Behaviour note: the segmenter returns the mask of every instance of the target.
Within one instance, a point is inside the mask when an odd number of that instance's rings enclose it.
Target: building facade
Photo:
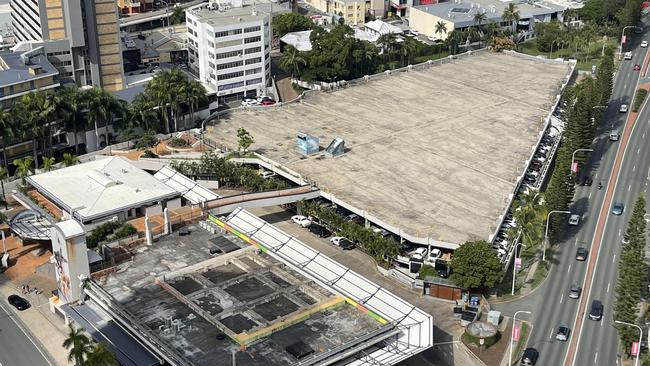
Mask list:
[[[514,28],[520,36],[520,41],[533,36],[535,24],[541,22],[549,22],[554,20],[563,21],[562,13],[567,7],[551,3],[540,4],[523,2],[516,5],[516,9],[520,15],[519,21],[515,24],[502,21],[502,14],[509,3],[498,0],[484,0],[469,2],[462,0],[452,0],[428,5],[416,6],[410,9],[409,26],[424,35],[444,41],[452,30],[463,30],[475,26],[474,17],[477,13],[483,13],[487,16],[484,24],[496,23],[505,28],[507,27]],[[440,22],[445,23],[446,32],[435,34],[436,26]]]
[[[236,95],[253,96],[260,90],[265,90],[271,83],[270,53],[272,37],[270,13],[257,10],[254,5],[231,8],[210,4],[194,7],[186,12],[188,38],[188,54],[189,68],[209,90],[215,91],[218,96]]]
[[[119,10],[121,14],[137,14],[143,12],[153,10],[154,0],[118,0],[117,2]]]
[[[329,14],[333,14],[344,19],[345,24],[352,26],[356,25],[361,26],[365,23],[367,19],[379,18],[383,18],[385,10],[384,1],[382,0],[307,0],[307,3],[322,12]]]
[[[15,51],[24,52],[43,46],[50,61],[59,71],[59,80],[63,83],[74,83],[78,86],[96,86],[111,91],[121,90],[124,86],[124,82],[116,4],[113,0],[11,0],[12,24],[16,38]]]

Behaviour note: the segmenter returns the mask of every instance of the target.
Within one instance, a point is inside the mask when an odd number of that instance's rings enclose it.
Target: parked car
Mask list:
[[[249,98],[242,100],[242,106],[250,106],[257,105],[259,104],[257,100],[253,99],[247,99]]]
[[[588,255],[588,251],[587,249],[583,247],[579,247],[576,252],[576,260],[580,261],[584,261],[586,260]]]
[[[555,338],[560,341],[567,341],[570,333],[570,329],[568,326],[564,325],[560,325],[556,333],[556,337]]]
[[[21,311],[28,309],[32,305],[30,305],[29,301],[17,295],[10,295],[8,298],[8,302],[18,310]]]
[[[420,34],[419,31],[418,31],[414,29],[410,29],[410,33],[416,36],[418,36]]]
[[[410,253],[409,254],[410,257],[413,258],[423,259],[426,255],[428,253],[428,249],[423,247],[419,247]]]
[[[571,214],[569,220],[569,225],[572,226],[578,226],[578,225],[580,221],[581,216],[577,214]]]
[[[318,236],[322,238],[326,238],[330,236],[332,231],[328,230],[325,226],[319,224],[311,223],[308,227],[309,231]]]
[[[338,236],[331,238],[330,241],[332,244],[337,246],[345,250],[349,250],[354,249],[355,245],[355,244],[351,242],[351,241],[344,237],[341,237]]]
[[[598,321],[602,319],[603,311],[603,304],[598,300],[593,300],[592,303],[589,315],[590,320]]]
[[[261,172],[260,175],[262,178],[267,179],[272,177],[276,175],[276,173],[271,171],[265,170]]]
[[[307,217],[302,215],[295,215],[291,217],[291,219],[294,223],[299,224],[304,220],[308,218]]]
[[[277,103],[273,100],[262,100],[259,104],[263,106],[268,106],[276,104]]]
[[[536,364],[539,354],[539,353],[536,349],[532,348],[526,348],[522,356],[520,365],[525,366],[533,366]]]
[[[580,285],[576,284],[572,284],[570,287],[568,297],[569,295],[569,298],[577,299],[579,298],[581,294],[582,288]]]
[[[624,211],[624,204],[621,202],[614,202],[613,207],[612,205],[611,213],[614,215],[622,215],[622,214]]]

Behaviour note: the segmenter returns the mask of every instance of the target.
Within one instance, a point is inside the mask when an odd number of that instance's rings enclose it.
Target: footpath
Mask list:
[[[13,319],[21,326],[27,337],[31,339],[41,350],[52,364],[58,366],[71,366],[72,364],[67,361],[67,351],[61,346],[67,337],[68,329],[65,325],[63,319],[58,317],[50,311],[49,306],[48,297],[51,292],[48,288],[51,280],[38,275],[27,277],[17,282],[13,282],[4,274],[0,274],[0,296],[5,299],[12,294],[17,294],[25,298],[31,303],[32,307],[24,311],[20,311],[9,305],[4,306],[14,315]],[[33,293],[27,294],[21,294],[21,288],[23,284],[29,284],[31,288],[37,287],[40,290],[38,295]]]

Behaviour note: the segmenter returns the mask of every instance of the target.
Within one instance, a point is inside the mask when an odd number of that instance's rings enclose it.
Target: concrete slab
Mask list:
[[[509,203],[517,177],[523,173],[526,160],[532,153],[562,82],[571,72],[568,64],[552,63],[504,54],[481,53],[420,71],[396,74],[330,93],[312,93],[300,102],[277,109],[242,111],[221,117],[207,132],[210,138],[232,148],[237,146],[237,129],[244,126],[255,139],[252,150],[302,175],[326,192],[382,221],[411,235],[456,244],[475,239],[487,239],[498,224],[498,217]],[[347,153],[335,158],[326,158],[322,152],[306,158],[296,152],[295,136],[299,131],[320,137],[322,149],[337,136],[345,140]]]

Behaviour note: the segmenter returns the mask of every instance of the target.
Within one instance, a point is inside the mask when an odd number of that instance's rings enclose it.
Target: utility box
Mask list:
[[[487,322],[492,324],[496,327],[498,327],[501,315],[501,313],[500,311],[492,310],[488,312]]]
[[[1,261],[2,267],[5,268],[5,269],[9,267],[9,260],[10,258],[9,253],[4,253],[2,256]]]
[[[320,142],[318,137],[307,134],[306,133],[298,132],[296,138],[296,144],[297,150],[300,154],[305,155],[310,155],[319,152],[320,148]]]

